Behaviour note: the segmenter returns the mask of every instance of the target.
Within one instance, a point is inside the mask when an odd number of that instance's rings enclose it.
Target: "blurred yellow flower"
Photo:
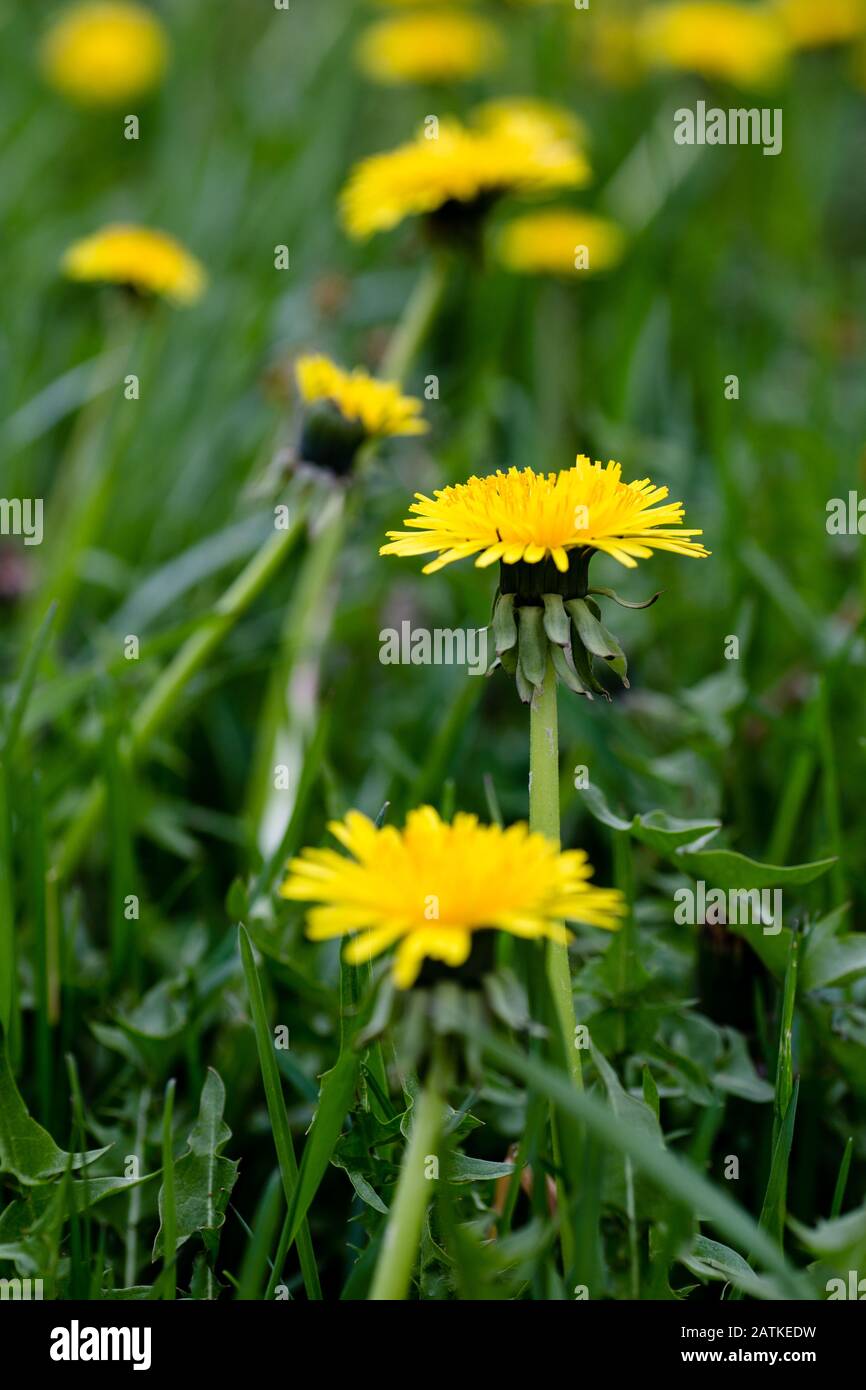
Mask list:
[[[586,128],[581,120],[570,109],[537,98],[521,97],[499,98],[488,101],[476,108],[472,115],[475,125],[485,133],[503,139],[513,138],[521,141],[539,144],[561,140],[584,144],[587,138]]]
[[[469,13],[445,10],[432,10],[382,20],[364,31],[358,47],[358,60],[363,71],[373,80],[385,84],[458,81],[471,79],[495,66],[502,56],[503,48],[499,31],[489,22]]]
[[[394,227],[409,216],[443,213],[452,205],[481,208],[504,194],[534,194],[585,184],[591,176],[587,160],[574,140],[537,129],[504,133],[465,126],[451,118],[426,128],[413,140],[392,151],[366,158],[352,170],[341,198],[342,218],[349,234],[359,239]]]
[[[808,0],[775,0],[775,10],[784,25],[791,42],[796,48],[811,48],[845,43],[856,39],[866,32],[866,0]]]
[[[497,257],[506,268],[517,273],[531,274],[578,275],[606,270],[617,264],[622,256],[624,241],[622,230],[613,222],[586,212],[564,208],[553,208],[525,214],[512,220],[501,230],[497,242]]]
[[[693,72],[708,78],[725,80],[746,87],[763,85],[779,77],[785,69],[790,47],[782,23],[770,9],[733,3],[728,0],[675,0],[650,8],[639,23],[640,48],[649,65]]]
[[[76,281],[102,281],[130,287],[140,293],[161,296],[179,305],[190,305],[201,297],[206,286],[206,276],[202,265],[177,241],[166,233],[139,226],[114,224],[74,244],[64,254],[62,268],[67,277]]]
[[[47,80],[62,94],[84,105],[109,106],[146,93],[161,80],[168,61],[168,43],[162,24],[152,11],[130,0],[89,0],[61,12],[48,30],[41,47],[41,65]]]
[[[506,565],[538,563],[550,557],[561,574],[569,570],[569,551],[580,548],[602,551],[631,569],[639,559],[649,558],[654,548],[703,559],[709,552],[692,538],[703,531],[683,528],[684,509],[681,503],[667,503],[668,490],[645,479],[627,484],[622,481],[620,464],[611,460],[606,466],[579,455],[572,469],[546,474],[515,468],[437,490],[432,499],[419,493],[409,509],[414,515],[403,523],[414,530],[388,532],[389,543],[380,548],[380,554],[412,557],[436,552],[437,558],[424,566],[423,573],[432,573],[453,562],[476,554],[476,567],[486,567],[499,561]]]
[[[423,407],[420,399],[402,396],[399,384],[376,380],[361,368],[347,373],[325,355],[307,355],[298,359],[295,369],[300,394],[307,404],[328,403],[336,409],[346,422],[358,425],[367,438],[426,434],[429,425],[420,417]]]
[[[306,849],[290,863],[280,894],[287,899],[320,904],[307,913],[307,936],[318,941],[354,935],[344,950],[344,960],[358,966],[398,943],[392,977],[399,988],[412,987],[426,958],[458,968],[468,960],[476,931],[496,929],[527,939],[547,938],[565,944],[571,939],[561,919],[616,930],[624,913],[623,899],[617,890],[594,887],[589,881],[594,871],[583,850],[561,851],[552,841],[519,823],[507,829],[481,824],[476,816],[459,812],[449,824],[430,805],[409,812],[404,829],[381,827],[355,810],[328,828],[349,855],[330,849]]]

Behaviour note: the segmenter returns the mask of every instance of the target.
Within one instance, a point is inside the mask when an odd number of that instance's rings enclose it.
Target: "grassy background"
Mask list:
[[[698,566],[660,555],[634,576],[598,559],[594,577],[634,599],[663,587],[662,601],[615,624],[631,659],[632,688],[608,707],[562,698],[563,841],[588,848],[602,882],[637,883],[629,952],[590,932],[580,937],[578,1007],[604,1057],[590,1077],[616,1110],[614,1079],[646,1099],[636,1127],[659,1113],[668,1144],[781,1240],[785,1203],[770,1179],[787,1078],[801,1077],[794,1136],[781,1146],[789,1212],[807,1228],[829,1215],[846,1139],[854,1138],[845,1210],[858,1207],[866,1171],[864,893],[863,542],[826,534],[826,502],[864,484],[864,201],[857,175],[866,134],[866,106],[841,53],[802,56],[770,103],[784,108],[784,154],[771,160],[754,148],[683,150],[672,143],[672,112],[702,95],[727,107],[742,98],[687,77],[657,78],[623,89],[602,84],[589,65],[581,15],[498,7],[510,54],[495,78],[453,91],[377,91],[355,73],[351,50],[369,10],[345,0],[291,7],[163,4],[174,56],[166,86],[140,107],[141,139],[124,141],[120,115],[78,112],[44,90],[33,61],[43,16],[8,0],[0,8],[7,72],[0,95],[2,495],[46,498],[46,541],[37,550],[2,542],[6,572],[25,570],[25,593],[0,600],[0,668],[9,709],[48,602],[60,603],[15,747],[3,756],[7,834],[0,833],[1,909],[18,942],[12,1063],[29,1110],[65,1148],[115,1146],[89,1173],[120,1175],[126,1154],[160,1169],[163,1086],[175,1077],[174,1154],[182,1155],[210,1066],[226,1086],[227,1159],[241,1161],[218,1251],[213,1211],[179,1253],[178,1286],[204,1297],[233,1293],[262,1296],[281,1216],[275,1157],[227,890],[256,876],[296,806],[291,842],[319,844],[328,814],[391,803],[395,820],[422,798],[487,813],[491,789],[506,821],[526,816],[526,715],[506,679],[468,680],[455,669],[380,666],[378,631],[404,616],[425,627],[484,624],[492,595],[470,566],[430,578],[376,554],[385,529],[402,521],[411,493],[501,466],[567,467],[578,449],[670,485],[714,554]],[[316,551],[301,539],[278,575],[174,703],[171,720],[133,771],[122,759],[126,722],[169,658],[268,534],[275,493],[269,460],[297,435],[289,362],[308,347],[374,366],[427,256],[412,226],[359,247],[345,240],[334,213],[338,191],[354,159],[402,140],[426,113],[464,112],[486,95],[521,93],[564,101],[590,130],[594,185],[574,201],[622,219],[631,240],[621,268],[583,284],[514,280],[491,265],[454,263],[438,324],[405,385],[441,377],[430,437],[381,452],[341,544],[338,580],[317,596]],[[571,782],[581,763],[615,810],[721,819],[721,844],[761,861],[794,865],[839,856],[830,874],[785,892],[786,925],[837,948],[841,970],[800,972],[791,1060],[778,1054],[786,955],[763,959],[731,934],[673,926],[672,892],[689,881],[666,857],[599,824]],[[31,1186],[9,1173],[0,1200],[0,1273],[45,1269],[59,1295],[166,1290],[150,1257],[160,1180],[138,1187],[137,1236],[130,1235],[130,1194],[109,1195],[76,1218],[61,1176]],[[722,1286],[693,1265],[698,1203],[672,1204],[673,1186],[637,1184],[614,1143],[589,1154],[581,1218],[593,1297],[719,1296]],[[291,1049],[276,1052],[298,1148],[340,1044],[340,985],[337,952],[305,943],[298,914],[265,892],[250,915],[270,1022],[289,1028]],[[420,1284],[424,1297],[515,1296],[563,1296],[545,1202],[519,1199],[513,1236],[485,1246],[495,1188],[489,1172],[454,1191],[431,1227]],[[357,1111],[309,1212],[325,1295],[363,1296],[382,1221],[363,1183],[388,1204],[401,1144],[395,1121],[410,1103],[393,1084],[388,1112]],[[129,218],[175,232],[208,266],[210,291],[193,311],[139,307],[59,278],[64,246],[105,222]],[[459,1135],[466,1154],[498,1164],[527,1124],[523,1085],[491,1068]],[[56,887],[45,871],[92,778],[108,774],[110,804],[74,873]],[[847,1269],[865,1253],[862,1222],[857,1240],[824,1257]],[[271,765],[289,760],[292,791],[273,793]],[[791,1260],[808,1263],[808,1240],[786,1233]],[[124,370],[140,375],[140,400],[122,399]],[[141,920],[125,924],[120,903],[138,894]],[[740,1156],[740,1181],[724,1182],[724,1156]],[[275,245],[290,247],[291,270],[274,270]],[[141,660],[124,660],[126,635],[139,636]],[[728,374],[739,376],[740,400],[724,399]],[[740,637],[739,661],[724,659],[728,636]]]

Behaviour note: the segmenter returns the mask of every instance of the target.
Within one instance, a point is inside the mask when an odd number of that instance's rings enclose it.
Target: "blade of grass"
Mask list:
[[[0,758],[0,1026],[9,1039],[9,1048],[14,1068],[17,1051],[17,974],[13,890],[13,870],[7,782],[7,766],[4,758]]]
[[[168,1302],[176,1299],[176,1241],[177,1223],[175,1197],[175,1179],[173,1149],[173,1116],[176,1082],[172,1077],[166,1085],[162,1126],[162,1214],[164,1261],[162,1280],[162,1298]]]
[[[257,1301],[261,1299],[271,1250],[283,1203],[282,1179],[277,1168],[271,1175],[258,1204],[248,1242],[244,1252],[236,1296],[239,1301]]]
[[[6,718],[3,736],[3,754],[7,762],[11,760],[36,679],[40,663],[50,637],[57,610],[57,602],[52,602],[47,610],[29,647],[17,685],[15,696]]]
[[[51,1128],[53,1104],[53,1037],[50,1016],[48,964],[48,929],[46,891],[46,843],[42,786],[39,774],[33,774],[30,781],[27,814],[27,865],[28,903],[34,939],[33,962],[35,1005],[34,1014],[37,1091],[41,1121],[46,1128]]]
[[[853,1153],[854,1143],[854,1136],[850,1135],[847,1139],[836,1182],[830,1214],[830,1220],[834,1220],[841,1215]]]
[[[627,1125],[596,1097],[571,1086],[569,1080],[534,1057],[528,1056],[470,1020],[464,1020],[464,1031],[482,1045],[488,1056],[515,1076],[547,1094],[562,1114],[582,1123],[605,1144],[631,1159],[636,1169],[646,1174],[663,1192],[713,1225],[736,1246],[752,1251],[768,1271],[776,1274],[792,1299],[808,1299],[814,1296],[808,1280],[789,1265],[783,1253],[745,1210],[677,1155],[663,1147],[651,1144]]]
[[[239,946],[246,983],[266,1099],[288,1212],[292,1210],[298,1183],[298,1168],[280,1083],[280,1078],[265,1009],[263,993],[248,934],[242,923],[238,928]],[[312,1300],[322,1299],[317,1267],[307,1226],[304,1221],[298,1229],[298,1252],[307,1296]]]

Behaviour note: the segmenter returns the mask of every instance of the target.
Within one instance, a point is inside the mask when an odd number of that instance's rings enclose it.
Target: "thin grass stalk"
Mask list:
[[[282,1178],[287,1211],[291,1212],[298,1181],[298,1168],[283,1098],[279,1072],[275,1058],[272,1034],[269,1029],[261,983],[255,964],[249,937],[244,927],[238,929],[240,951],[247,988],[261,1073],[276,1152]],[[308,1299],[318,1300],[322,1297],[317,1266],[307,1224],[304,1220],[299,1230],[297,1240],[299,1259]],[[275,1261],[274,1278],[279,1276],[282,1260]],[[287,1240],[282,1259],[287,1255],[289,1247]]]
[[[402,1301],[407,1297],[420,1248],[425,1214],[435,1189],[434,1180],[427,1175],[428,1161],[439,1157],[445,1116],[446,1070],[442,1055],[437,1053],[415,1103],[412,1126],[388,1220],[386,1226],[369,1295],[370,1301]]]
[[[176,1269],[176,1250],[177,1228],[174,1159],[173,1154],[173,1116],[176,1082],[172,1077],[166,1085],[162,1129],[162,1199],[163,1270],[162,1298],[167,1301],[175,1301],[177,1280]]]
[[[141,1187],[137,1185],[131,1189],[126,1230],[126,1240],[124,1266],[124,1281],[126,1287],[132,1287],[135,1282],[138,1266],[138,1227],[141,1215],[142,1199]],[[134,1153],[143,1168],[147,1138],[147,1118],[151,1096],[149,1087],[144,1087],[139,1096],[134,1139]]]
[[[301,535],[305,517],[300,508],[291,527],[274,532],[218,601],[212,614],[186,641],[139,705],[132,718],[126,752],[130,767],[140,758],[152,740],[175,713],[184,689],[276,574]],[[105,810],[107,797],[105,780],[99,777],[92,784],[77,814],[60,842],[51,871],[56,879],[66,878],[76,867]]]

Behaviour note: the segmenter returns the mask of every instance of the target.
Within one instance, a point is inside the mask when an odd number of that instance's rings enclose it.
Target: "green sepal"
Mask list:
[[[579,639],[589,653],[607,659],[615,658],[616,652],[611,648],[610,638],[584,599],[575,598],[566,601],[566,607],[574,623]]]
[[[590,689],[604,698],[611,700],[610,694],[598,680],[592,669],[592,658],[580,641],[575,631],[575,640],[572,645],[572,654],[574,663],[579,679]]]
[[[518,667],[518,658],[516,648],[511,648],[502,652],[498,658],[498,662],[506,673],[510,676],[515,677]]]
[[[514,674],[519,697],[524,704],[530,704],[536,687],[528,681],[519,663],[518,662]]]
[[[627,658],[619,642],[601,622],[601,610],[595,601],[590,598],[585,602],[598,623],[599,628],[604,640],[609,646],[611,655],[602,657],[611,670],[618,676],[625,688],[629,688],[629,682],[627,676]]]
[[[639,610],[649,608],[659,599],[663,591],[658,591],[647,600],[642,602],[636,602],[625,600],[610,588],[599,587],[589,590],[590,594],[603,596],[611,599],[624,608]]]
[[[543,611],[540,607],[530,606],[523,606],[518,609],[519,633],[519,666],[529,684],[540,687],[543,683],[547,664],[548,643],[543,624]]]
[[[569,617],[565,610],[561,595],[554,593],[544,593],[543,598],[544,607],[543,618],[544,629],[551,643],[561,647],[567,647],[570,642],[570,622]]]
[[[569,660],[570,650],[553,643],[551,647],[552,659],[554,670],[558,678],[572,691],[577,694],[584,695],[591,700],[595,697],[590,688],[583,683],[574,667]]]
[[[501,658],[503,653],[517,647],[518,635],[514,612],[514,596],[510,594],[499,594],[494,607],[492,622],[496,653]]]

